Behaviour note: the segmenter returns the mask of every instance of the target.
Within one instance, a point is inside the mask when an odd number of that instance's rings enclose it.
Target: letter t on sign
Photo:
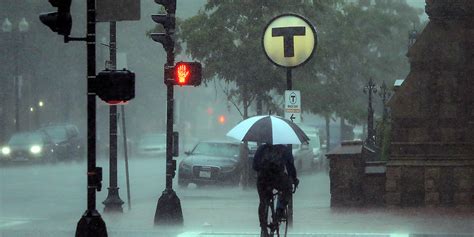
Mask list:
[[[273,28],[272,31],[272,37],[284,36],[284,57],[294,57],[294,36],[298,35],[303,36],[305,35],[305,27],[282,27],[278,28]]]

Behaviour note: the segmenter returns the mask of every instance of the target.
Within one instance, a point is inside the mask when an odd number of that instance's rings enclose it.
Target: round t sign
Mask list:
[[[283,14],[272,19],[265,28],[263,38],[263,48],[268,58],[276,65],[289,68],[296,67],[308,61],[313,54],[317,44],[316,31],[312,24],[306,19],[301,16],[294,14]]]

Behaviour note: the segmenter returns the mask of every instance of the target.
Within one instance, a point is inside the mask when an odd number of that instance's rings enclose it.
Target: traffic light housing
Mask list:
[[[43,13],[39,15],[39,18],[42,23],[49,27],[52,31],[64,36],[67,37],[70,35],[72,24],[72,18],[70,12],[71,0],[49,0],[50,4],[54,7],[58,8],[58,12],[53,12]]]
[[[94,81],[94,90],[99,97],[100,98],[107,103],[111,105],[121,104],[127,102],[135,97],[135,74],[129,70],[123,69],[125,70],[104,70],[99,73]]]
[[[174,67],[165,67],[165,74],[164,76],[165,80],[165,84],[171,83],[172,85],[187,86],[198,86],[201,84],[202,76],[202,65],[198,62],[182,62],[182,61],[175,64]]]
[[[157,23],[162,25],[165,30],[165,33],[151,33],[150,36],[153,40],[162,44],[164,48],[168,55],[169,61],[173,55],[174,45],[174,41],[173,36],[175,29],[175,18],[176,4],[176,0],[155,0],[156,3],[163,5],[167,13],[168,14],[156,14],[151,16],[152,20]]]

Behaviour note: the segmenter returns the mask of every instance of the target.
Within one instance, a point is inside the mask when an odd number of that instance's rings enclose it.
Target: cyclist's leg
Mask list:
[[[260,226],[267,234],[267,217],[266,208],[269,202],[270,198],[272,198],[272,189],[269,183],[264,179],[258,179],[257,184],[257,189],[259,197],[259,204],[258,213],[260,225]]]

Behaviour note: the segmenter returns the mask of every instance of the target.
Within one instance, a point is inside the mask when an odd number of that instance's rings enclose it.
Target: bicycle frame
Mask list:
[[[274,189],[273,192],[272,198],[268,201],[268,204],[265,209],[265,213],[267,213],[267,228],[269,231],[269,236],[272,237],[276,234],[277,237],[280,237],[280,226],[283,221],[284,223],[284,236],[286,237],[287,233],[288,223],[287,218],[288,208],[286,205],[284,215],[279,219],[276,214],[276,207],[279,199],[281,195],[281,192]]]

